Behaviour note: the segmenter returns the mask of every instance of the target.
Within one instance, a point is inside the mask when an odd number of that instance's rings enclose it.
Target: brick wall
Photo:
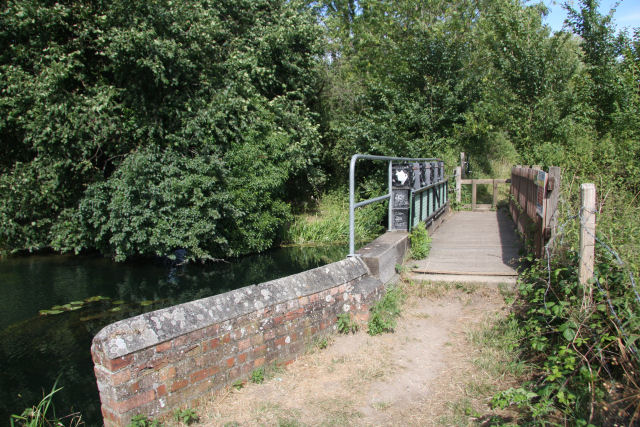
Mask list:
[[[365,319],[370,304],[378,299],[384,290],[383,283],[370,275],[363,262],[355,257],[288,277],[148,313],[108,325],[96,335],[91,348],[106,427],[128,425],[132,416],[142,413],[153,417],[190,402],[203,394],[248,377],[252,370],[269,363],[287,364],[304,351],[305,345],[315,337],[334,329],[337,315],[347,311]]]

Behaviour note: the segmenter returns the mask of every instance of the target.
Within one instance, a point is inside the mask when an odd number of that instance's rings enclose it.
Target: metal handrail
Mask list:
[[[356,256],[355,251],[355,209],[364,206],[391,198],[392,190],[392,165],[393,161],[441,161],[441,159],[433,158],[419,158],[397,157],[360,154],[354,154],[351,158],[350,164],[349,185],[349,256]],[[355,171],[356,163],[358,159],[363,159],[381,161],[388,161],[388,194],[377,197],[356,203],[355,200]],[[391,216],[392,205],[390,201],[389,206],[388,230],[392,228],[392,214]]]

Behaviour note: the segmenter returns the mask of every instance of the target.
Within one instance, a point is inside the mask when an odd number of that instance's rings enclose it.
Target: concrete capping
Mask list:
[[[395,268],[396,264],[402,263],[405,254],[409,248],[408,233],[403,231],[392,231],[384,234],[374,240],[357,251],[357,253],[370,270],[372,275],[376,277],[381,281],[386,283],[393,278],[396,273]]]
[[[391,280],[396,273],[395,268],[396,264],[401,264],[410,246],[407,232],[401,231],[389,231],[374,240],[357,251],[356,253],[368,267],[372,275],[385,283]],[[452,213],[448,202],[438,214],[438,215],[429,222],[426,227],[429,232],[434,232],[448,217]]]
[[[355,256],[341,261],[275,280],[245,287],[221,294],[146,313],[116,322],[105,327],[94,337],[92,345],[92,354],[101,353],[111,360],[128,355],[207,327],[213,324],[221,323],[268,307],[313,294],[359,279],[369,274],[367,266]]]

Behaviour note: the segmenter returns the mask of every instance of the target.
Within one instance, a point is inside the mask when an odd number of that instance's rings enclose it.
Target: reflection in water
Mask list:
[[[223,263],[178,266],[167,263],[117,264],[101,257],[43,256],[4,259],[0,260],[0,424],[7,421],[10,415],[36,403],[49,391],[58,376],[63,390],[57,394],[54,402],[58,415],[80,410],[88,426],[101,424],[99,399],[90,356],[90,347],[93,336],[104,326],[115,321],[164,307],[221,293],[241,287],[279,278],[344,258],[348,250],[341,246],[324,247],[293,247],[280,249]],[[38,311],[73,302],[78,309],[53,315],[41,316]],[[103,296],[108,298],[97,300],[94,296]]]

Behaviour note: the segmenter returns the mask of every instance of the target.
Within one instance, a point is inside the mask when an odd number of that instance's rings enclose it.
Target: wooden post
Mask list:
[[[477,187],[476,180],[472,180],[472,211],[475,211],[476,207],[477,193]]]
[[[465,157],[466,157],[464,152],[461,152],[460,155],[460,165],[462,173],[461,176],[462,177],[465,172]]]
[[[455,172],[455,183],[456,201],[457,203],[461,203],[461,194],[462,166],[457,166]]]
[[[498,185],[495,179],[494,178],[493,185],[493,191],[492,208],[496,208],[497,203],[498,191]]]
[[[595,219],[596,197],[596,189],[593,183],[581,184],[581,207],[580,250],[579,277],[579,281],[583,288],[583,296],[582,309],[585,310],[592,306],[592,299],[593,287],[589,280],[593,277],[595,256]]]

